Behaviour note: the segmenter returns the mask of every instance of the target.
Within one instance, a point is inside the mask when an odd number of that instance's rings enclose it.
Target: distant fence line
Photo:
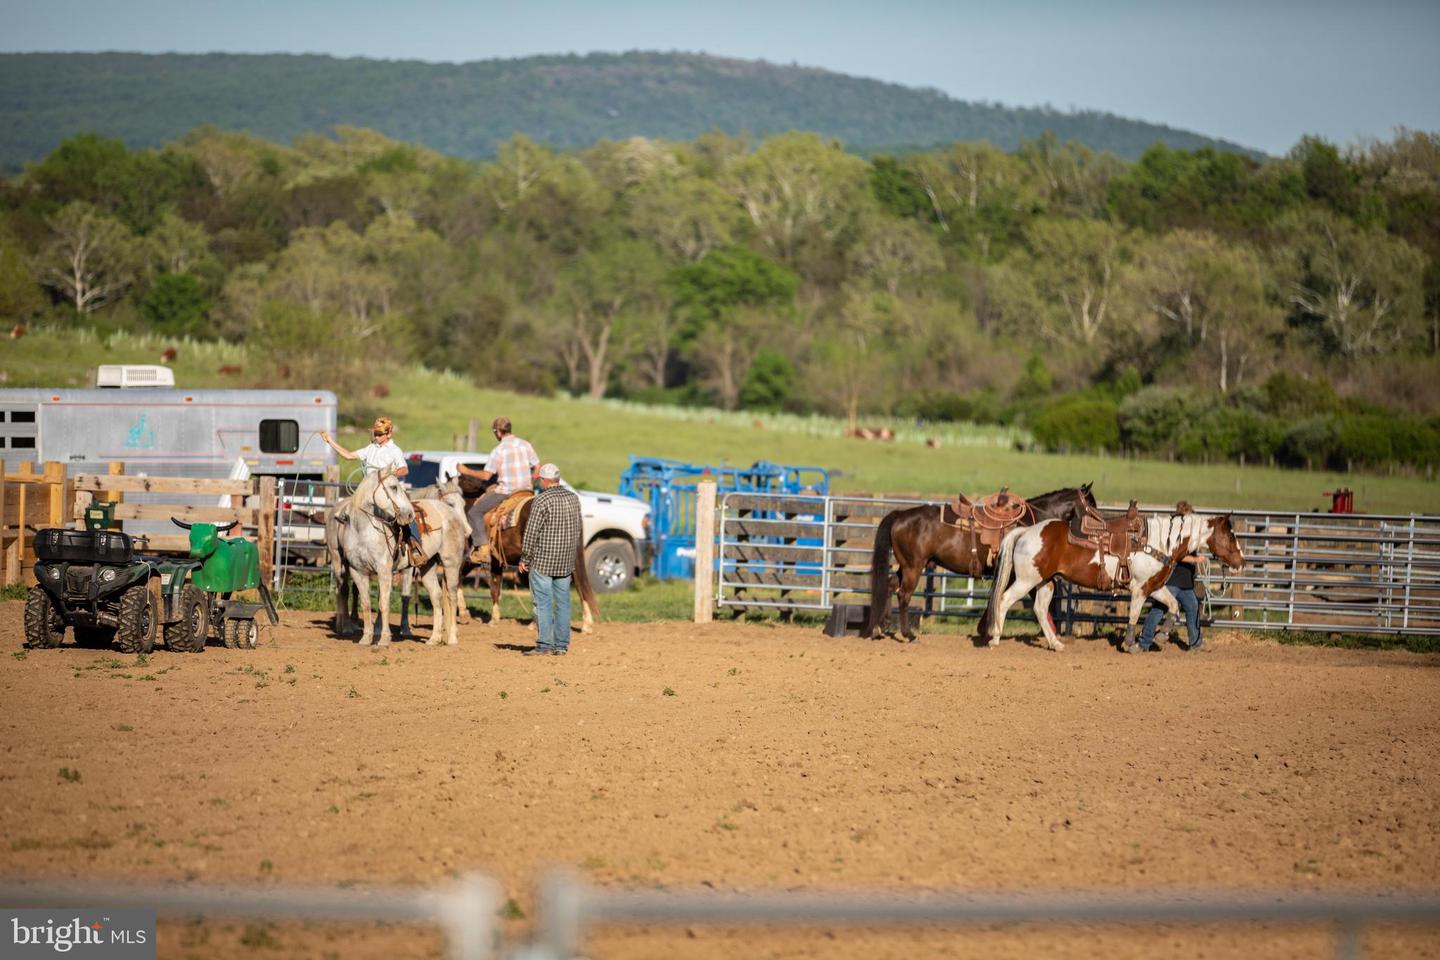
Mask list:
[[[1294,893],[1275,891],[1178,891],[1166,894],[1066,893],[1011,894],[932,891],[914,892],[763,892],[741,895],[711,891],[673,892],[602,889],[564,872],[545,876],[540,887],[533,938],[525,944],[504,944],[498,922],[504,894],[498,881],[473,873],[448,889],[348,891],[314,887],[111,887],[99,884],[33,885],[16,882],[0,883],[0,907],[142,909],[170,918],[212,917],[369,923],[388,922],[435,925],[445,932],[450,960],[486,960],[498,956],[519,960],[572,960],[581,951],[586,933],[598,926],[618,924],[694,924],[880,928],[939,926],[959,928],[989,925],[1288,923],[1335,927],[1337,960],[1360,960],[1365,928],[1378,923],[1440,924],[1440,897],[1432,892]]]

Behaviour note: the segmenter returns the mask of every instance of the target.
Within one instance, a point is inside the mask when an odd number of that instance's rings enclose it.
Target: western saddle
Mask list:
[[[1009,492],[1005,487],[996,493],[973,500],[957,492],[954,500],[941,506],[941,522],[972,535],[970,550],[970,573],[978,577],[984,570],[985,565],[979,551],[981,545],[987,546],[990,556],[996,555],[1004,535],[1019,524],[1034,522],[1034,510],[1025,499]]]
[[[1100,590],[1127,589],[1130,580],[1129,557],[1134,551],[1149,549],[1145,520],[1139,513],[1137,500],[1131,500],[1125,514],[1109,518],[1088,504],[1072,517],[1068,532],[1069,541],[1079,547],[1096,550],[1101,557]],[[1104,563],[1106,556],[1114,556],[1118,560],[1116,576],[1111,577]]]

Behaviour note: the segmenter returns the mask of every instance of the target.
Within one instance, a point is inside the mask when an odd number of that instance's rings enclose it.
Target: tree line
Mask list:
[[[157,150],[134,150],[95,135],[76,136],[0,187],[0,316],[34,322],[244,341],[269,363],[270,382],[326,384],[358,397],[388,364],[416,361],[465,373],[492,387],[746,408],[1023,423],[1049,449],[1110,449],[1195,459],[1248,459],[1317,466],[1425,465],[1440,461],[1440,385],[1434,373],[1440,338],[1440,135],[1411,132],[1343,149],[1307,136],[1283,159],[1154,146],[1133,163],[1046,135],[1009,153],[983,142],[864,159],[817,135],[790,131],[757,141],[713,132],[685,142],[632,139],[561,153],[517,134],[488,162],[468,162],[352,127],[281,143],[205,127]]]

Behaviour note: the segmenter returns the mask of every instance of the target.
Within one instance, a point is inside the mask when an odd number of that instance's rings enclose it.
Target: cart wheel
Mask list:
[[[254,619],[230,619],[225,622],[224,639],[226,647],[240,649],[255,649],[258,643],[259,625]]]
[[[35,586],[28,592],[24,612],[25,648],[52,648],[60,646],[63,639],[65,627],[64,621],[49,595],[40,586]]]
[[[140,583],[127,588],[121,596],[118,614],[118,625],[115,635],[116,643],[122,653],[147,653],[153,652],[160,613],[153,601],[152,592],[146,583]]]
[[[166,625],[164,633],[167,647],[173,652],[203,652],[209,627],[205,594],[192,584],[186,584],[181,591],[179,602],[180,619],[174,623]]]

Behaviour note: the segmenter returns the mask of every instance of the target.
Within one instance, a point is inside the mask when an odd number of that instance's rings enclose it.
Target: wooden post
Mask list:
[[[258,512],[257,547],[259,555],[262,582],[269,586],[272,582],[275,546],[275,515],[277,504],[277,482],[275,476],[261,476],[258,481],[258,493],[259,499]]]
[[[468,452],[476,452],[478,445],[478,441],[480,425],[478,418],[471,417],[469,420],[466,437],[466,445],[464,449]]]
[[[13,553],[7,557],[10,567],[7,583],[14,584],[20,581],[26,558],[26,525],[28,521],[28,495],[31,484],[27,482],[33,471],[31,462],[20,463],[19,471],[21,479],[16,484],[16,510],[14,530]]]
[[[49,460],[45,465],[45,475],[49,490],[49,503],[47,525],[51,527],[62,527],[66,525],[67,518],[65,512],[69,502],[69,486],[63,464]]]
[[[99,494],[98,499],[119,504],[122,500],[123,496],[122,491],[106,491]],[[113,461],[108,464],[108,474],[112,476],[119,476],[124,475],[124,463],[119,461]],[[117,521],[114,529],[123,529],[123,525]]]
[[[694,623],[707,623],[713,620],[715,597],[716,502],[717,484],[712,481],[700,481],[696,487],[696,515],[695,530],[696,542],[694,592]]]
[[[0,459],[0,585],[9,585],[11,581],[7,538],[9,530],[8,523],[8,504],[7,495],[8,491],[5,479],[5,462]]]

